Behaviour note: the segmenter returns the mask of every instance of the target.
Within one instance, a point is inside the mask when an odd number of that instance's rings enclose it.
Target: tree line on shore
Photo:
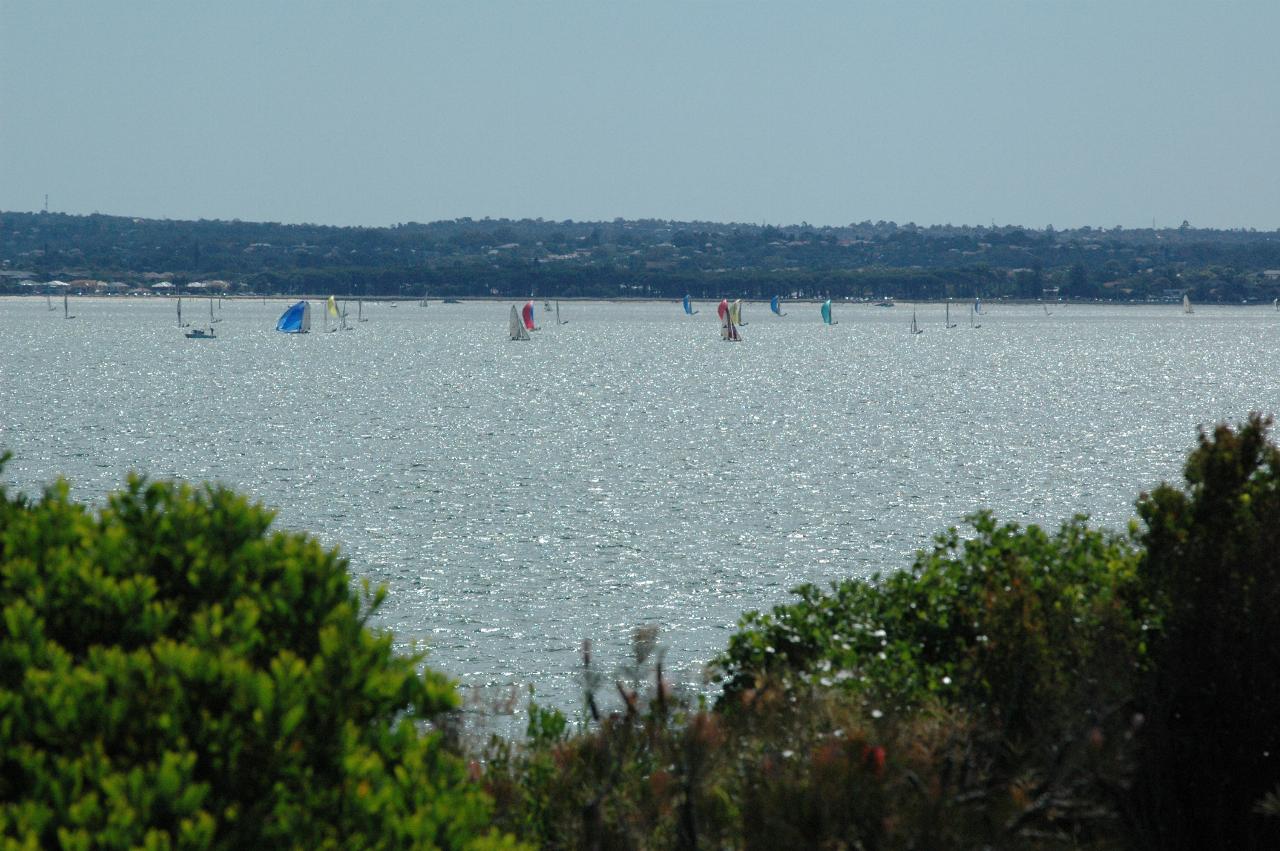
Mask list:
[[[678,297],[769,296],[925,299],[995,297],[1173,301],[1185,292],[1198,302],[1270,302],[1280,296],[1280,232],[1197,229],[1187,224],[1163,229],[987,227],[866,222],[830,227],[617,219],[610,222],[468,219],[377,228],[214,221],[172,221],[98,215],[0,212],[0,291],[19,292],[22,279],[36,282],[79,277],[139,283],[150,277],[182,283],[211,278],[231,281],[239,290],[265,294],[331,293],[349,297]]]

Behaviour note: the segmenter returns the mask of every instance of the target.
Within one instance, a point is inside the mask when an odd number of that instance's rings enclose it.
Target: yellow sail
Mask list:
[[[337,308],[335,297],[330,295],[327,301],[327,311],[330,316],[337,317],[339,316],[339,312]]]

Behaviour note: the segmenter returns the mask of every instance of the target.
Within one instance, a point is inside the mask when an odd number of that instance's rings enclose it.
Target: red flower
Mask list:
[[[868,767],[877,778],[882,777],[884,769],[886,756],[885,749],[881,746],[864,746],[862,755],[864,764]]]

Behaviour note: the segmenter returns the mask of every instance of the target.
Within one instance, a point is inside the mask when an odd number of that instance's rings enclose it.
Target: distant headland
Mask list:
[[[837,227],[617,219],[601,222],[461,218],[424,224],[410,222],[388,227],[344,227],[215,220],[183,221],[53,213],[0,212],[0,294],[44,293],[54,286],[84,293],[162,293],[166,291],[272,295],[327,293],[356,297],[644,298],[721,297],[767,298],[778,292],[793,298],[913,299],[988,298],[1173,302],[1188,294],[1197,303],[1271,303],[1280,296],[1280,231],[1200,229],[1187,222],[1172,228],[1028,228],[1014,225],[964,226],[865,221]]]

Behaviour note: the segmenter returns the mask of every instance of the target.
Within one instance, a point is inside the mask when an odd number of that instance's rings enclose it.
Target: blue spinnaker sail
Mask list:
[[[683,300],[683,306],[684,312],[688,315],[696,314],[698,311],[692,309],[690,297],[687,293]]]
[[[787,315],[780,310],[780,296],[776,295],[772,297],[770,305],[771,311],[775,314],[781,316]]]
[[[831,302],[828,298],[821,306],[821,314],[824,324],[833,324]]]
[[[309,302],[301,301],[290,307],[282,314],[277,323],[275,330],[286,333],[307,333],[310,328],[310,313]]]

